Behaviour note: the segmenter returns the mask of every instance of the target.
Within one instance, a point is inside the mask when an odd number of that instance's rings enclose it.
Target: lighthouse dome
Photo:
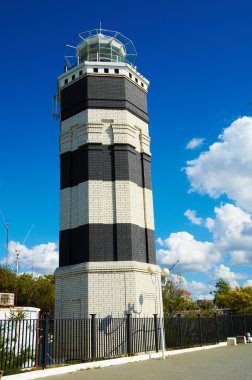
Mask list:
[[[77,46],[76,53],[79,58],[80,62],[81,63],[85,61],[90,61],[113,62],[125,62],[126,54],[126,50],[124,46],[120,41],[115,38],[100,33],[95,36],[88,38],[81,43]]]
[[[96,62],[124,62],[132,64],[135,64],[137,54],[133,42],[118,32],[101,29],[94,29],[94,30],[77,34],[66,46],[65,59],[67,67],[70,68],[87,61]]]

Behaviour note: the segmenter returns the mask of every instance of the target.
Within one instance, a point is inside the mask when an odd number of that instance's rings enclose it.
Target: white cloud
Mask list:
[[[203,272],[211,279],[211,283],[215,283],[220,277],[229,282],[232,288],[238,287],[242,280],[248,277],[246,274],[238,273],[227,265],[240,265],[252,266],[252,221],[251,214],[232,204],[227,203],[214,208],[215,217],[204,220],[196,217],[196,211],[188,209],[185,213],[189,220],[195,221],[194,218],[199,219],[201,224],[207,227],[212,236],[212,241],[197,241],[191,233],[185,232],[171,233],[167,239],[157,239],[162,248],[157,251],[158,262],[164,266],[169,266],[173,264],[179,259],[183,273],[190,272]],[[184,288],[192,293],[195,299],[211,299],[210,291],[213,290],[213,285],[208,285],[203,282],[193,281],[189,282],[185,280]],[[229,264],[225,263],[229,260]]]
[[[252,252],[240,251],[235,250],[230,253],[231,259],[231,264],[235,266],[241,265],[250,266],[252,265]]]
[[[184,214],[193,224],[200,225],[202,224],[202,218],[197,217],[196,215],[196,211],[195,210],[187,209]]]
[[[201,299],[211,300],[214,298],[212,294],[209,293],[213,291],[214,291],[215,287],[211,284],[192,280],[194,281],[185,281],[185,289],[190,292],[193,296],[194,299],[198,299],[203,300]]]
[[[229,283],[231,288],[234,289],[240,286],[238,282],[236,281],[232,281],[230,282]]]
[[[204,143],[205,139],[203,138],[193,138],[187,143],[186,148],[188,150],[193,150],[199,147]]]
[[[157,238],[156,242],[161,246],[165,246],[164,241],[163,239],[159,237],[160,238]]]
[[[223,264],[222,264],[218,267],[216,267],[214,274],[215,279],[217,280],[221,278],[229,282],[230,283],[234,282],[235,280],[247,278],[245,277],[248,277],[244,274],[232,272],[231,269]]]
[[[240,208],[230,204],[226,204],[214,209],[216,215],[215,219],[209,218],[206,221],[206,226],[213,235],[213,239],[217,249],[224,254],[225,253],[230,255],[232,265],[252,265],[252,222],[251,215]]]
[[[209,293],[213,291],[214,291],[215,287],[211,284],[203,282],[192,280],[194,281],[189,281],[183,276],[179,276],[171,273],[170,276],[172,280],[178,288],[180,286],[184,289],[191,293],[193,299],[213,299],[213,295]]]
[[[252,266],[252,170],[252,117],[242,117],[233,122],[229,127],[224,129],[217,142],[211,145],[208,150],[200,154],[197,159],[187,162],[186,173],[191,185],[190,190],[203,194],[207,194],[211,197],[216,199],[222,195],[225,195],[234,201],[235,205],[230,203],[222,204],[214,209],[215,217],[205,219],[197,217],[196,210],[187,209],[184,214],[193,224],[207,227],[212,236],[212,241],[198,241],[190,234],[184,231],[170,234],[167,239],[157,239],[161,247],[157,253],[160,265],[171,265],[179,259],[183,272],[205,272],[213,281],[223,277],[232,287],[236,287],[247,275],[234,271],[232,266],[243,265]],[[207,285],[211,291],[211,286],[198,281],[185,282],[186,289],[194,294],[198,298],[209,296]],[[252,285],[252,280],[247,280],[243,285]]]
[[[198,192],[201,194],[207,194],[213,198],[218,198],[224,193],[231,199],[235,201],[237,205],[245,209],[252,211],[252,173],[251,169],[252,165],[252,117],[243,117],[234,121],[229,127],[225,128],[223,132],[219,137],[219,141],[211,145],[207,151],[201,153],[197,159],[187,162],[187,166],[185,170],[191,186],[190,191]]]
[[[170,265],[174,264],[179,259],[182,270],[189,272],[205,272],[209,270],[214,264],[220,260],[220,253],[216,249],[213,243],[209,242],[203,242],[195,240],[194,236],[188,232],[182,231],[184,232],[171,233],[169,237],[164,240],[160,239],[164,248],[167,249],[159,249],[157,252],[157,256],[158,262],[162,265]]]
[[[243,286],[247,286],[252,287],[252,280],[247,280],[243,285]]]
[[[31,272],[32,268],[35,273],[53,273],[58,265],[58,249],[56,243],[50,243],[37,245],[31,248],[14,241],[10,241],[9,246],[9,262],[11,266],[13,266],[17,251],[19,252],[20,266],[21,271],[25,269],[25,272]]]

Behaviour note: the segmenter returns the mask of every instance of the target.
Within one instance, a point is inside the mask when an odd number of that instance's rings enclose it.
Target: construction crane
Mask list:
[[[0,211],[4,226],[4,228],[6,232],[6,267],[7,269],[9,264],[8,260],[8,256],[9,236],[9,224],[5,219],[3,215],[2,211]]]
[[[177,260],[169,269],[170,272],[179,262],[179,260]]]

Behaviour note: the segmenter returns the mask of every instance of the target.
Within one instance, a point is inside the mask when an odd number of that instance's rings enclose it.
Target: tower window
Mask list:
[[[79,70],[79,75],[80,77],[83,73],[82,69],[80,72]]]
[[[119,74],[119,69],[114,69],[114,72],[117,74]]]
[[[135,78],[135,82],[138,83],[138,78]]]
[[[72,75],[72,80],[76,79],[75,78],[75,75]]]
[[[132,74],[130,73],[129,72],[129,77],[132,78]]]
[[[144,85],[141,81],[141,86],[144,87]]]
[[[109,69],[108,68],[104,68],[104,73],[109,73]]]
[[[68,85],[68,79],[67,77],[64,81],[65,86],[67,83]]]
[[[93,72],[98,73],[98,68],[94,68],[93,71]]]

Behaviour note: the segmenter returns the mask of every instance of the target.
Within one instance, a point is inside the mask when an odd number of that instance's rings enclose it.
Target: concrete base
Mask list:
[[[56,293],[55,318],[88,318],[92,314],[96,314],[96,316],[101,318],[116,317],[124,317],[126,313],[132,313],[132,317],[153,317],[153,313],[159,313],[158,291],[157,287],[156,276],[149,273],[148,270],[150,264],[132,261],[122,261],[118,262],[91,262],[58,268],[55,273],[56,281]],[[158,270],[159,266],[150,265]]]
[[[238,344],[246,344],[246,337],[244,336],[236,336],[237,345]]]
[[[235,337],[228,337],[227,340],[227,345],[229,346],[233,346],[237,345],[237,342]]]
[[[92,369],[99,368],[99,369],[128,363],[134,363],[144,361],[151,359],[162,359],[162,353],[151,352],[147,354],[142,354],[134,356],[117,358],[113,359],[106,360],[102,360],[95,362],[91,362],[71,365],[54,368],[50,368],[43,370],[33,371],[15,375],[5,376],[3,380],[30,380],[39,379],[50,376],[62,375],[70,373],[72,374],[79,371],[88,370]],[[165,351],[165,356],[167,357],[174,356],[186,353],[195,352],[203,350],[207,350],[226,346],[228,343],[219,343],[219,344],[193,348],[181,349],[170,351]],[[84,373],[83,376],[84,379]]]

